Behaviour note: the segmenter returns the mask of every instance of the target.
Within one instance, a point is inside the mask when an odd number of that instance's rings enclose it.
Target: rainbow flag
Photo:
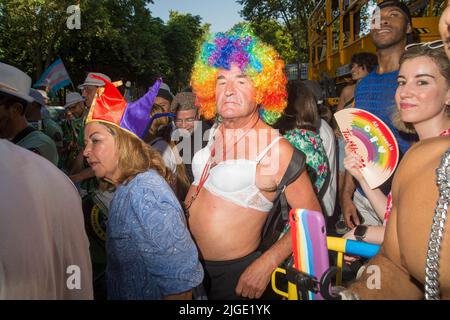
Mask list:
[[[65,68],[63,63],[61,59],[58,59],[52,64],[47,68],[40,78],[34,85],[35,88],[40,87],[45,87],[49,89],[51,94],[53,95],[60,89],[71,84],[71,80],[66,69]]]

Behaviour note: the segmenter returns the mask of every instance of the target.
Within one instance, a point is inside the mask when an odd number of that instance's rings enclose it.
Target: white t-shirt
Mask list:
[[[85,231],[81,200],[72,182],[57,168],[51,163],[38,155],[0,138],[0,299],[93,299],[92,278],[92,269],[89,252],[89,243]]]
[[[330,177],[329,183],[322,200],[323,209],[327,216],[332,216],[334,212],[336,201],[336,196],[337,182],[336,178],[337,174],[336,151],[336,143],[335,136],[333,130],[325,120],[321,119],[319,130],[319,134],[323,142],[326,153],[329,161]]]
[[[177,156],[167,142],[165,141],[161,138],[157,138],[151,142],[150,145],[157,150],[158,150],[161,155],[166,166],[171,172],[175,174],[177,169],[177,160],[181,161],[181,159],[179,159],[179,154],[177,158]]]

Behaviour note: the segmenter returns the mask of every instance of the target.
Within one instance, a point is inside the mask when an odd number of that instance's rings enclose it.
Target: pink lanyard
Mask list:
[[[211,160],[215,155],[215,146],[214,146],[211,151],[208,159],[204,167],[200,178],[199,183],[197,186],[195,194],[192,196],[186,204],[186,208],[188,211],[190,207],[200,192],[204,184],[208,178],[210,173],[210,170],[212,162]]]
[[[450,135],[450,128],[447,129],[442,132],[441,132],[440,136],[445,136]]]
[[[216,151],[215,145],[211,150],[211,152],[207,162],[206,163],[203,169],[199,183],[196,189],[196,193],[192,196],[186,204],[186,207],[188,210],[200,192],[205,183],[209,176],[212,162],[211,160],[215,155],[215,149]],[[255,123],[235,142],[232,144],[231,148],[227,148],[225,155],[226,155],[229,149],[234,148],[237,144],[240,141],[255,127],[259,120],[259,116]],[[217,128],[218,132],[220,127]]]

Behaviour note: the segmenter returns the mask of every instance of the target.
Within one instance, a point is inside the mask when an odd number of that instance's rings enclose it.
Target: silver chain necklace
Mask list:
[[[445,228],[445,224],[450,200],[450,147],[445,153],[441,161],[440,168],[436,169],[437,179],[437,184],[440,196],[437,202],[429,239],[425,270],[425,300],[440,300],[439,275],[439,269],[441,244]]]

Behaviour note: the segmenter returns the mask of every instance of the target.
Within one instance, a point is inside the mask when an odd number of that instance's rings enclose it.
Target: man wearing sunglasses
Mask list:
[[[197,108],[194,106],[188,108],[184,108],[186,107],[180,105],[176,113],[175,123],[176,127],[180,129],[184,129],[191,133],[193,132],[195,127],[198,123],[199,119],[198,112]]]
[[[200,119],[198,107],[195,103],[196,98],[193,92],[184,91],[177,94],[172,102],[171,109],[176,115],[175,121],[174,121],[177,128],[186,130],[192,135],[194,131],[198,129],[198,126],[202,125],[202,132],[210,128],[210,125]]]
[[[180,92],[175,97],[170,108],[177,115],[174,121],[177,129],[173,134],[173,138],[178,141],[178,149],[186,169],[186,173],[191,183],[195,180],[192,171],[192,159],[195,153],[206,146],[208,139],[208,133],[205,137],[205,132],[210,129],[210,125],[200,119],[197,106],[195,104],[195,95],[191,92]]]

